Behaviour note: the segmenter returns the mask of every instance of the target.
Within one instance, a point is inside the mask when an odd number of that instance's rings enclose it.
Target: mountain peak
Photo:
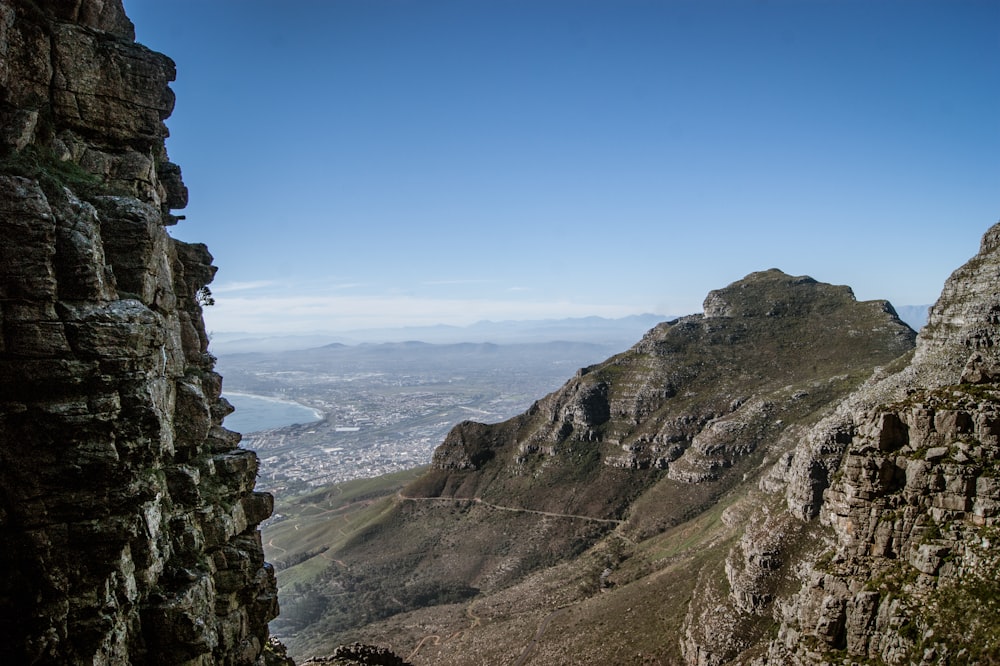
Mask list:
[[[704,316],[708,318],[729,317],[769,317],[813,311],[830,311],[845,303],[855,301],[853,291],[848,287],[821,283],[808,276],[791,276],[776,268],[752,273],[724,288],[711,291],[704,301]]]
[[[338,567],[326,571],[330,591],[351,584],[357,594],[366,594],[405,562],[408,584],[418,589],[492,593],[516,584],[560,553],[578,553],[614,531],[634,541],[650,538],[717,499],[758,467],[768,445],[796,424],[817,420],[833,399],[845,395],[880,366],[912,348],[915,334],[881,303],[858,303],[850,290],[773,270],[754,273],[710,295],[715,310],[656,325],[632,348],[576,373],[563,387],[536,401],[525,413],[501,423],[486,424],[469,421],[456,425],[435,452],[431,469],[401,492],[398,503],[372,530],[337,553]],[[323,651],[330,637],[302,626],[290,643],[297,650]],[[357,611],[337,605],[337,613],[354,617]],[[365,578],[340,579],[362,568]],[[412,530],[421,537],[412,542],[401,535]],[[428,543],[449,544],[446,551],[426,547]]]

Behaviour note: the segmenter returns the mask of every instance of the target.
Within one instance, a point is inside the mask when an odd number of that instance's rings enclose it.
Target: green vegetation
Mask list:
[[[908,597],[907,588],[917,580],[919,571],[907,563],[899,560],[890,560],[888,565],[870,573],[865,585],[866,590],[879,592],[883,597],[892,596]]]
[[[994,574],[1000,565],[1000,556],[992,545],[996,543],[1000,533],[996,528],[982,528],[967,536],[966,543],[975,544],[966,553],[974,559],[974,565],[966,567],[958,577],[944,582],[920,604],[919,612],[909,624],[913,629],[908,637],[915,642],[909,656],[913,660],[918,660],[927,649],[935,649],[939,654],[947,656],[947,664],[993,664],[1000,663],[1000,582]],[[923,631],[915,631],[918,625]]]
[[[386,601],[400,594],[387,595],[384,590],[364,586],[356,582],[351,574],[343,570],[347,565],[335,556],[350,539],[368,534],[384,520],[394,504],[394,496],[404,487],[426,471],[424,467],[374,478],[355,480],[278,500],[274,518],[262,529],[266,557],[276,566],[282,614],[275,624],[275,632],[295,632],[325,619],[350,626],[385,616],[396,603],[386,606]],[[449,599],[466,594],[463,590],[422,588],[416,587],[402,594],[413,603],[422,603],[432,599]]]
[[[101,190],[104,186],[102,179],[86,170],[71,160],[60,160],[48,148],[30,145],[23,150],[0,158],[0,173],[20,176],[39,181],[45,191],[49,192],[55,188],[66,187],[79,196],[85,196],[108,193]]]
[[[210,290],[207,286],[203,286],[196,292],[196,300],[200,306],[205,307],[215,305],[215,299]]]
[[[351,481],[288,498],[278,497],[274,517],[264,526],[263,535],[266,557],[276,566],[280,586],[313,582],[330,564],[333,553],[358,531],[379,518],[392,504],[392,497],[427,468],[423,467],[385,476]]]

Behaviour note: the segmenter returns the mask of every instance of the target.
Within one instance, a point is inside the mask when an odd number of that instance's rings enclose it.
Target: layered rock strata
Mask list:
[[[187,192],[163,145],[174,98],[167,84],[175,75],[172,61],[134,42],[134,32],[119,0],[82,0],[77,2],[0,0],[0,479],[0,660],[4,663],[132,663],[251,664],[260,661],[269,621],[277,612],[274,576],[264,561],[257,525],[272,512],[271,496],[255,492],[256,454],[238,448],[239,435],[220,426],[231,407],[221,398],[221,377],[214,372],[199,301],[216,271],[206,247],[171,239],[164,227],[178,221],[172,211],[186,206]]]
[[[919,336],[912,362],[896,373],[874,378],[785,453],[761,483],[761,493],[744,501],[743,512],[756,515],[743,525],[744,535],[727,560],[727,621],[714,621],[707,609],[690,613],[684,643],[689,663],[705,665],[728,663],[781,664],[960,664],[995,663],[1000,657],[1000,642],[997,638],[1000,590],[994,574],[1000,562],[1000,372],[1000,227],[996,225],[985,234],[978,254],[951,275]],[[777,637],[769,642],[761,638],[777,624]]]

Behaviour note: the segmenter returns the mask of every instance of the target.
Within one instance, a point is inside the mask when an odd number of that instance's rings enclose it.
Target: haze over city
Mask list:
[[[267,2],[263,0],[125,0],[140,43],[168,54],[177,62],[177,107],[168,121],[170,159],[181,165],[192,196],[175,236],[208,244],[220,267],[206,319],[210,330],[274,333],[593,315],[616,317],[645,312],[676,315],[699,311],[706,292],[770,266],[853,288],[860,299],[887,298],[897,305],[932,303],[950,271],[976,252],[976,240],[996,219],[1000,161],[1000,4],[993,2],[666,2],[619,0]]]

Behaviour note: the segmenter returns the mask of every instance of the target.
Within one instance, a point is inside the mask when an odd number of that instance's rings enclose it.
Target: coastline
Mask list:
[[[297,424],[304,424],[322,421],[327,416],[324,412],[314,407],[293,400],[239,391],[224,391],[222,397],[227,399],[237,409],[222,422],[225,427],[244,433],[265,431]],[[282,407],[286,411],[270,413],[261,416],[261,403]],[[248,424],[241,427],[243,423]]]

